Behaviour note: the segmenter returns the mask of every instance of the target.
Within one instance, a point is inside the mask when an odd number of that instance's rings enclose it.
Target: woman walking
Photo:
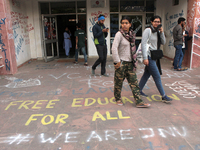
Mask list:
[[[161,17],[159,16],[155,16],[151,18],[151,24],[150,28],[146,28],[143,33],[142,37],[141,48],[142,46],[143,60],[144,58],[143,62],[145,66],[144,73],[139,83],[140,90],[140,94],[147,97],[147,95],[142,92],[143,89],[150,76],[152,75],[153,78],[157,88],[159,92],[162,97],[162,102],[169,103],[173,100],[167,96],[163,88],[160,75],[162,74],[160,64],[160,60],[153,60],[150,52],[156,50],[160,48],[160,44],[165,44],[166,42],[165,35],[164,37],[163,29],[161,26]]]
[[[133,69],[135,68],[135,64],[136,60],[132,58],[134,57],[132,56],[136,53],[135,42],[135,32],[130,28],[131,26],[131,19],[127,16],[123,16],[121,20],[121,27],[120,31],[117,32],[114,39],[112,47],[112,55],[114,63],[115,68],[114,87],[114,94],[116,102],[119,105],[123,105],[123,103],[121,99],[121,92],[124,79],[126,78],[132,91],[134,98],[136,102],[136,107],[149,107],[150,105],[151,104],[144,103],[140,96],[140,92],[137,79],[136,73]]]

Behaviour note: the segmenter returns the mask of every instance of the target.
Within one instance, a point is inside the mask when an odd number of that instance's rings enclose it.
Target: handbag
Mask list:
[[[151,55],[151,59],[154,60],[161,59],[163,56],[163,51],[159,49],[157,50],[150,50]]]

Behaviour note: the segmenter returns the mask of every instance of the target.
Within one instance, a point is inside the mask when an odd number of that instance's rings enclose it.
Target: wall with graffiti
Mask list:
[[[190,0],[188,6],[188,11],[187,24],[191,33],[193,33],[192,45],[189,47],[191,47],[191,51],[188,59],[190,63],[190,68],[196,68],[200,66],[200,0]]]
[[[158,10],[157,9],[157,14],[162,16],[162,24],[164,28],[166,39],[166,45],[165,43],[163,50],[164,48],[164,55],[170,58],[174,58],[175,53],[175,49],[173,45],[174,44],[173,37],[173,29],[177,24],[178,18],[181,17],[187,18],[187,2],[186,4],[185,0],[179,0],[179,5],[177,5],[173,6],[172,1],[165,1],[159,0],[158,5],[156,6]]]
[[[101,1],[101,3],[100,4],[95,3],[92,1],[87,1],[87,26],[88,40],[88,50],[89,56],[97,56],[97,53],[92,32],[92,28],[98,20],[98,16],[101,14],[104,14],[105,16],[105,23],[104,23],[106,27],[110,28],[110,22],[109,5],[109,1]],[[106,39],[107,41],[108,56],[109,54],[110,56],[110,30]]]
[[[18,66],[23,63],[30,59],[31,59],[30,42],[29,33],[33,31],[34,29],[33,25],[30,23],[29,22],[29,17],[27,14],[26,8],[26,3],[22,1],[16,0],[10,0],[11,14],[11,19],[12,25],[13,35],[9,36],[9,38],[13,38],[14,39],[15,47],[15,51],[17,63]]]
[[[0,75],[7,74],[13,74],[17,72],[17,69],[15,56],[14,49],[15,51],[14,44],[14,39],[9,37],[13,36],[13,32],[11,28],[10,27],[12,26],[10,20],[10,9],[8,1],[0,0],[1,11],[0,16]]]

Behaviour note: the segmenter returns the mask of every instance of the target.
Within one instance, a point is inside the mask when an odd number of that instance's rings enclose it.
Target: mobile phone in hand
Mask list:
[[[159,24],[157,27],[158,31],[162,26],[162,24]]]

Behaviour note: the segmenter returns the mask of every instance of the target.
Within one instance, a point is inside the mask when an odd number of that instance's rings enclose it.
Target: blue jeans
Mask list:
[[[174,47],[176,48],[176,49],[174,61],[174,69],[182,68],[181,67],[183,59],[183,55],[184,57],[182,50],[182,45],[178,45]]]
[[[81,49],[84,56],[84,60],[86,64],[87,60],[87,57],[85,49],[85,45],[84,47],[81,47],[75,50],[75,60],[77,63],[78,59],[78,53],[80,49]]]
[[[157,88],[161,96],[164,96],[165,94],[165,92],[162,85],[161,78],[158,68],[156,64],[156,60],[152,60],[151,57],[148,57],[149,63],[149,65],[145,67],[144,73],[139,83],[140,91],[142,91],[146,83],[150,76],[151,74],[153,78]]]

